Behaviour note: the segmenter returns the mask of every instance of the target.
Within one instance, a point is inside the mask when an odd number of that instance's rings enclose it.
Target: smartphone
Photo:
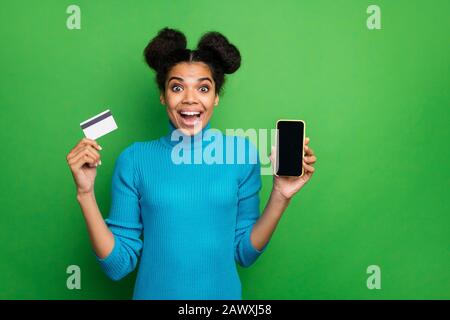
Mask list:
[[[276,124],[276,155],[274,169],[274,174],[277,176],[292,176],[301,177],[304,172],[303,164],[305,132],[305,122],[302,120],[295,120],[279,119]]]

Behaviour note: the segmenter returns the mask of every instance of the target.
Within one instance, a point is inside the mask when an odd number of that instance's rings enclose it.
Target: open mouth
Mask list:
[[[178,113],[180,116],[182,123],[186,126],[192,126],[196,125],[200,120],[201,122],[203,113],[202,111],[178,111]]]

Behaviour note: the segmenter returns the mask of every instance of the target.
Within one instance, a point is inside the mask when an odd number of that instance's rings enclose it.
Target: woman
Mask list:
[[[298,192],[312,176],[316,159],[306,137],[304,162],[305,174],[299,178],[274,176],[272,192],[262,215],[259,215],[259,193],[261,185],[259,156],[256,163],[207,164],[203,163],[175,163],[173,149],[181,143],[172,134],[181,132],[183,150],[194,157],[195,151],[207,149],[211,140],[200,139],[210,127],[210,121],[225,79],[223,75],[233,73],[239,68],[241,59],[238,49],[218,32],[208,32],[200,40],[196,50],[187,49],[185,36],[177,30],[164,28],[150,41],[144,52],[147,64],[156,71],[156,79],[160,92],[160,100],[168,113],[168,134],[158,139],[133,143],[120,153],[115,165],[112,182],[112,201],[109,217],[104,221],[97,205],[94,194],[94,183],[97,165],[101,164],[99,151],[101,147],[93,140],[84,138],[68,153],[67,160],[77,187],[77,199],[84,215],[95,256],[106,274],[114,280],[118,280],[134,270],[140,257],[140,264],[133,295],[133,299],[241,299],[241,285],[235,262],[247,268],[264,252],[278,222],[294,194]],[[247,153],[257,150],[246,138],[232,136],[233,142],[243,142]],[[224,150],[223,157],[231,154],[229,150]],[[271,162],[275,151],[272,147]]]

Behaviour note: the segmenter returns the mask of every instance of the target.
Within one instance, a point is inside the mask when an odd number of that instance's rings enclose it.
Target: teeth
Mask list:
[[[190,116],[194,115],[198,115],[201,113],[199,112],[183,112],[182,110],[181,114]]]

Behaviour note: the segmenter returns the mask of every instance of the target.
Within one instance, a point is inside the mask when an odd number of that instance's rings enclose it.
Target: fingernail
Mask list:
[[[98,149],[101,150],[102,150],[102,147],[99,145],[98,144]]]
[[[95,167],[97,167],[98,163],[95,163]]]
[[[102,163],[100,159],[99,164],[100,166]]]

